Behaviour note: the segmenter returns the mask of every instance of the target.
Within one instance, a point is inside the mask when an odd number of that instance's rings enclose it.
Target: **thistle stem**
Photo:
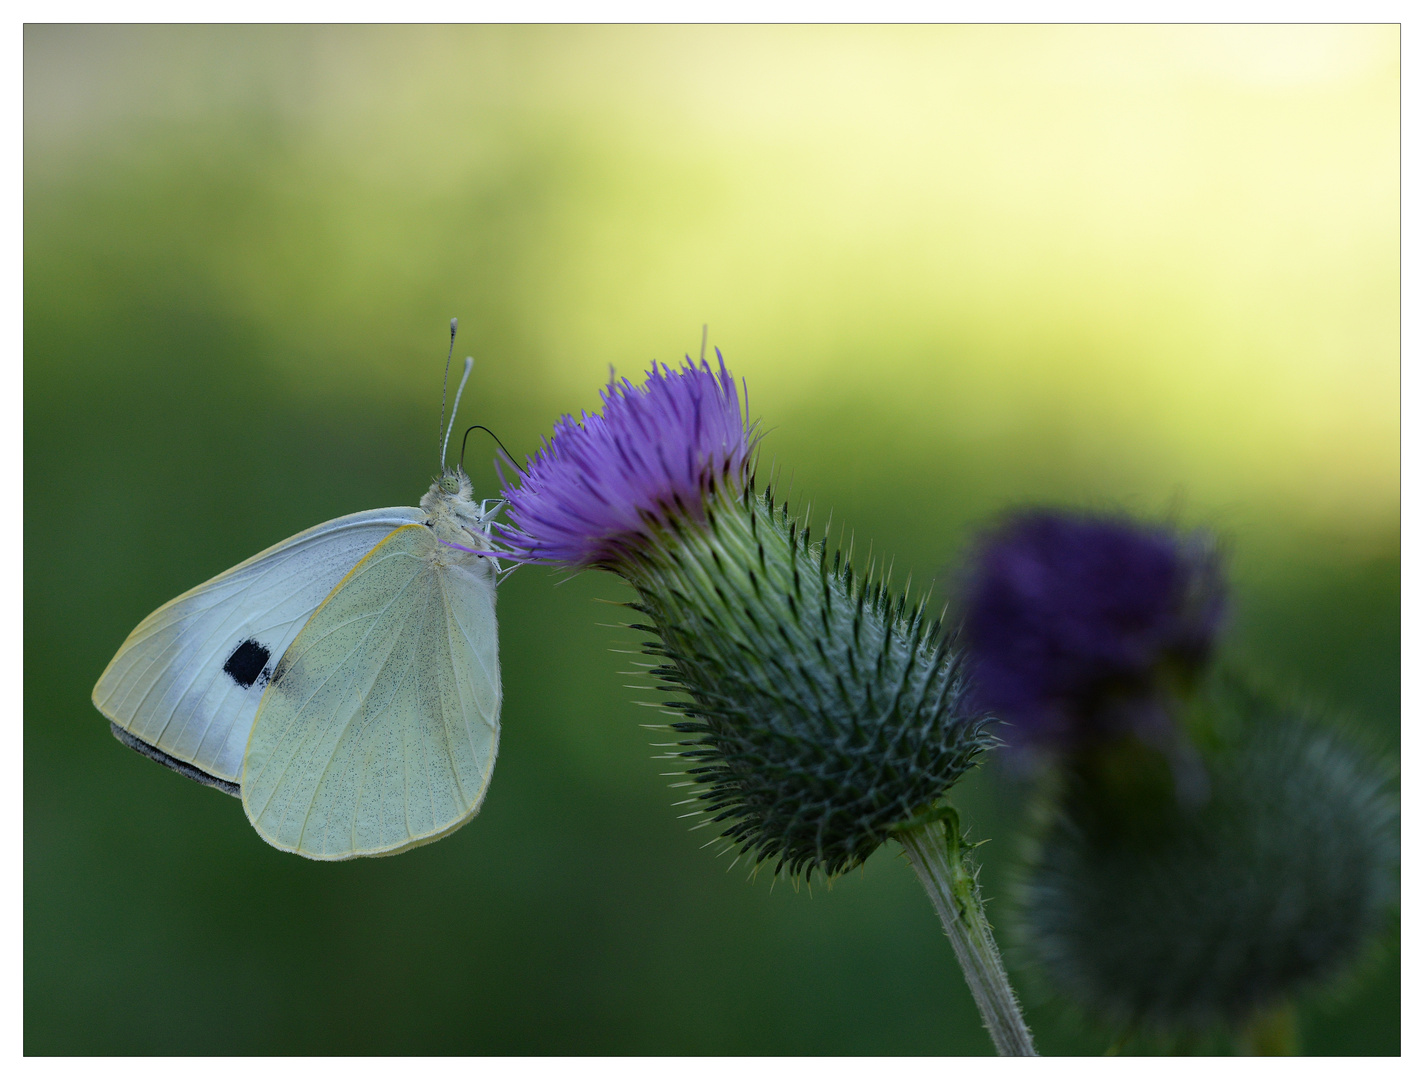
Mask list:
[[[1000,1056],[1038,1056],[1007,977],[981,901],[973,867],[962,842],[957,815],[951,810],[946,810],[944,826],[937,820],[904,828],[896,834],[940,918],[987,1029]]]

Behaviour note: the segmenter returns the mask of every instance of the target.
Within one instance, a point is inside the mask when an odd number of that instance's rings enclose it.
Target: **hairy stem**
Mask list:
[[[1001,1056],[1038,1056],[1006,974],[982,906],[975,875],[962,842],[957,815],[951,810],[944,810],[944,825],[938,819],[899,830],[897,836],[940,918],[995,1047]]]

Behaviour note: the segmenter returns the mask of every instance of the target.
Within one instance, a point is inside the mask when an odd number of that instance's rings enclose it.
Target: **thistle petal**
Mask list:
[[[567,414],[555,426],[554,435],[529,462],[518,484],[504,487],[509,524],[495,527],[515,560],[585,567],[615,564],[647,534],[650,523],[664,522],[680,506],[695,518],[700,512],[704,494],[723,476],[745,477],[756,436],[744,419],[736,385],[718,351],[718,370],[687,360],[679,371],[654,364],[643,387],[636,387],[626,379],[612,381],[602,392],[603,412],[575,419]]]

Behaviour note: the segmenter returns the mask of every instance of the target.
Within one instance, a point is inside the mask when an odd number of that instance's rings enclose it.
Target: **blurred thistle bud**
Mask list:
[[[796,875],[835,874],[863,861],[898,828],[929,809],[993,741],[981,719],[966,712],[958,660],[923,607],[891,592],[870,570],[860,575],[770,496],[754,494],[755,426],[744,417],[737,387],[718,354],[718,368],[687,361],[679,371],[655,364],[642,388],[620,379],[602,391],[602,412],[561,419],[516,486],[507,484],[508,520],[500,535],[517,560],[608,569],[628,580],[639,595],[632,607],[647,619],[633,628],[657,635],[645,650],[659,661],[652,674],[682,698],[667,704],[687,718],[669,726],[687,737],[673,756],[686,762],[694,800],[739,851]]]
[[[1388,770],[1330,727],[1229,675],[1214,676],[1188,709],[1210,793],[1202,803],[1177,799],[1163,755],[1136,739],[1122,738],[1072,753],[1058,777],[1061,787],[1026,874],[1020,898],[1018,937],[1052,988],[1083,1011],[1120,1030],[1181,1037],[1230,1028],[1257,1050],[1284,1051],[1255,1037],[1304,993],[1348,974],[1380,927],[1397,891],[1398,805]]]
[[[1145,525],[1123,517],[1050,510],[1030,510],[1013,515],[978,540],[964,583],[964,636],[968,647],[974,704],[1007,722],[1001,737],[1012,746],[1060,749],[1130,731],[1157,745],[1175,739],[1164,695],[1190,684],[1208,660],[1225,611],[1225,588],[1215,547],[1207,533],[1180,535],[1165,527]]]

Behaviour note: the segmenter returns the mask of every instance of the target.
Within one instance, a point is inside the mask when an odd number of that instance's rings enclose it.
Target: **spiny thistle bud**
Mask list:
[[[1158,742],[1170,726],[1161,696],[1191,682],[1208,658],[1225,609],[1225,588],[1213,546],[1204,532],[1186,536],[1123,518],[1034,509],[1014,515],[979,540],[965,583],[964,634],[968,645],[975,703],[1007,722],[1001,736],[1012,746],[1060,747],[1130,731]]]
[[[1190,1034],[1221,1026],[1242,1031],[1257,1018],[1349,970],[1361,955],[1394,899],[1398,860],[1398,808],[1386,771],[1330,727],[1223,675],[1191,707],[1210,795],[1200,804],[1177,799],[1164,758],[1135,738],[1078,749],[1061,773],[1063,789],[1027,875],[1021,897],[1021,931],[1029,955],[1064,998],[1111,1025],[1161,1034]]]
[[[754,494],[754,426],[743,418],[737,387],[718,354],[718,370],[688,361],[680,371],[654,366],[641,389],[622,379],[605,389],[601,414],[562,418],[517,485],[506,489],[509,523],[501,532],[515,559],[612,570],[631,583],[640,598],[631,606],[647,619],[633,627],[657,636],[645,649],[659,661],[652,673],[680,697],[667,705],[687,718],[669,726],[690,738],[677,744],[701,807],[740,851],[797,874],[835,874],[866,859],[894,830],[933,804],[993,741],[979,717],[965,713],[958,660],[921,604],[891,595],[883,579],[858,573],[766,493]]]

